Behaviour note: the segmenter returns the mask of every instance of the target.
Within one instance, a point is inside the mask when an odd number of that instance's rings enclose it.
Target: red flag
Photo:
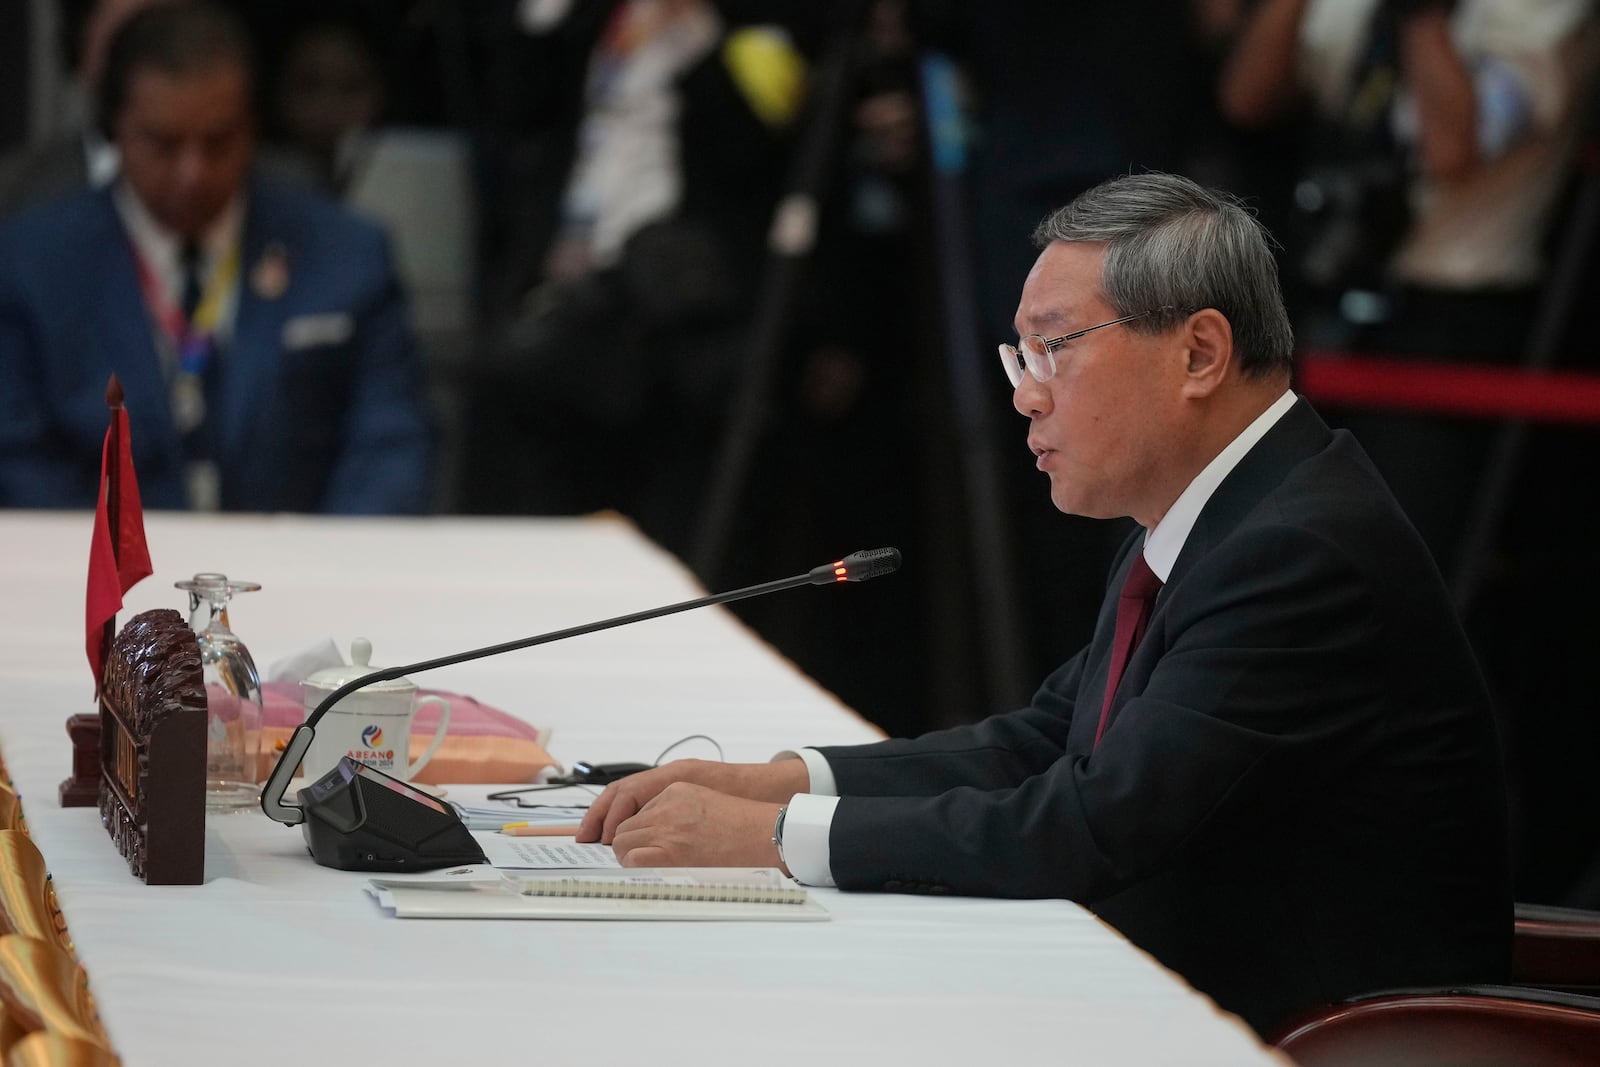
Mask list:
[[[98,698],[103,666],[102,640],[105,625],[122,607],[122,594],[153,571],[143,529],[142,508],[132,458],[127,411],[117,404],[113,409],[103,448],[101,490],[96,513],[87,583],[86,606],[86,648]]]

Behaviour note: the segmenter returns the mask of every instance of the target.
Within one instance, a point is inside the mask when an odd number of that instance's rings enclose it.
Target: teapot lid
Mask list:
[[[314,672],[303,680],[302,684],[330,690],[336,689],[350,682],[384,668],[370,665],[371,642],[364,638],[355,638],[351,645],[352,664],[329,667]],[[407,678],[381,680],[364,687],[362,691],[376,692],[414,690],[416,685]]]

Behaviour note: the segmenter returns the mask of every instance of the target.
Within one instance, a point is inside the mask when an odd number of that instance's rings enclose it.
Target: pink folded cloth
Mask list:
[[[417,697],[435,696],[448,701],[451,708],[450,736],[494,736],[519,737],[538,742],[544,740],[539,729],[503,711],[483,704],[472,697],[445,691],[418,689]],[[291,730],[305,719],[303,690],[299,682],[269,682],[262,685],[264,725],[268,727],[286,727]],[[431,734],[436,731],[440,715],[437,705],[427,704],[419,709],[413,723],[413,733]]]
[[[501,710],[483,704],[471,697],[445,691],[418,689],[417,697],[436,696],[450,703],[451,719],[446,737],[432,759],[415,777],[423,783],[472,782],[513,783],[532,781],[541,768],[555,763],[543,747],[547,733]],[[302,687],[299,682],[269,682],[262,685],[263,710],[262,779],[271,768],[293,730],[306,716]],[[440,713],[435,704],[422,705],[412,723],[413,746],[427,746],[437,729]]]

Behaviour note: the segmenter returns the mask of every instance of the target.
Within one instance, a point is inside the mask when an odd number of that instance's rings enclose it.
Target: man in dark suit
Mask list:
[[[121,156],[119,179],[108,189],[87,191],[34,208],[0,228],[0,506],[89,507],[97,497],[107,378],[115,371],[124,386],[144,502],[148,507],[385,513],[422,511],[430,501],[431,430],[423,399],[423,372],[383,231],[308,190],[253,178],[252,64],[246,31],[227,10],[204,3],[170,3],[144,9],[124,23],[110,46],[98,113]]]
[[[1099,185],[1045,221],[1015,321],[1021,342],[1001,347],[1017,410],[1029,418],[1028,443],[1061,511],[1101,518],[1132,516],[1141,526],[1118,555],[1092,642],[1047,679],[1028,708],[913,740],[787,753],[768,764],[672,763],[614,784],[593,804],[579,838],[612,842],[625,865],[783,863],[801,881],[847,888],[1076,899],[1263,1033],[1313,1005],[1382,986],[1503,980],[1508,965],[1512,907],[1500,752],[1483,683],[1429,554],[1353,438],[1330,430],[1290,389],[1292,341],[1264,231],[1240,205],[1175,176],[1145,173]]]

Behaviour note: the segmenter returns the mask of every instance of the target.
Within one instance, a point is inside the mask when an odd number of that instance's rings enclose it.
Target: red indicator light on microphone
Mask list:
[[[795,582],[804,581],[817,585],[844,582],[859,582],[892,572],[900,566],[900,556],[897,550],[889,548],[851,553],[838,560],[815,567],[804,576],[797,576]]]

